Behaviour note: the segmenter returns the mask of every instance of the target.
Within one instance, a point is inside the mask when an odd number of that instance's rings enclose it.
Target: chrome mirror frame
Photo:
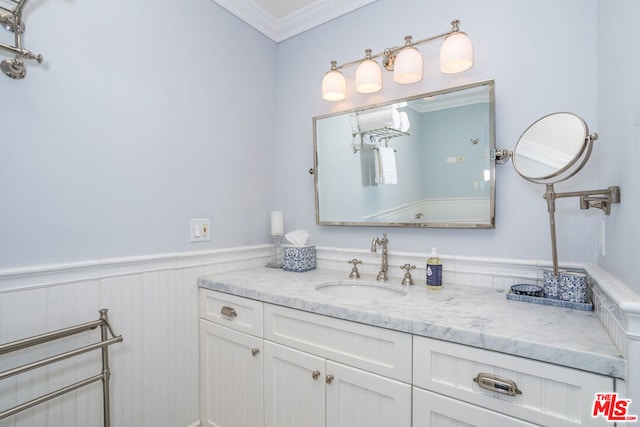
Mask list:
[[[460,86],[456,86],[399,99],[386,101],[380,104],[365,106],[313,117],[313,139],[314,167],[309,169],[309,173],[314,175],[315,204],[316,224],[321,225],[364,226],[404,227],[419,228],[425,227],[436,228],[487,229],[495,229],[495,168],[498,152],[503,150],[495,150],[495,85],[494,80],[486,80]],[[460,91],[471,90],[482,87],[488,87],[487,104],[489,119],[487,125],[487,145],[488,151],[484,158],[488,160],[489,180],[485,182],[489,185],[488,199],[489,197],[488,220],[463,222],[455,220],[447,221],[431,221],[417,216],[415,221],[402,221],[394,220],[384,221],[345,219],[322,218],[320,206],[321,201],[320,175],[325,173],[324,165],[320,164],[318,150],[320,142],[318,132],[319,121],[336,116],[347,115],[366,110],[372,110],[391,105],[419,100],[426,97],[434,97],[451,94]],[[354,147],[354,154],[362,148]],[[471,140],[470,143],[477,145],[477,141]]]

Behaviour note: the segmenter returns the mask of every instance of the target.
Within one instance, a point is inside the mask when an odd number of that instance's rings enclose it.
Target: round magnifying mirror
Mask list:
[[[518,141],[514,150],[512,159],[515,170],[523,177],[528,180],[539,183],[548,184],[562,181],[572,176],[582,168],[590,156],[593,141],[598,135],[589,135],[586,123],[579,117],[570,113],[554,113],[541,118],[528,127]]]

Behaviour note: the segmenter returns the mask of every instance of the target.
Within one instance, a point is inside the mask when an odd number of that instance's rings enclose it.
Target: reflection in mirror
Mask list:
[[[494,228],[495,163],[493,159],[495,147],[494,134],[494,91],[493,80],[439,91],[399,100],[387,104],[314,118],[316,205],[316,220],[319,225],[347,225],[482,228]]]
[[[554,113],[537,120],[522,135],[516,145],[513,155],[513,161],[514,167],[519,174],[529,180],[541,183],[562,181],[576,173],[587,161],[591,148],[587,125],[580,117],[570,113]]]

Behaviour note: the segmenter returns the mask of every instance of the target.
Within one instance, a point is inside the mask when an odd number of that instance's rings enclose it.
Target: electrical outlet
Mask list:
[[[600,219],[599,226],[598,240],[599,250],[601,256],[606,256],[606,232],[605,221]]]
[[[191,219],[190,234],[190,241],[193,242],[210,241],[210,219]]]

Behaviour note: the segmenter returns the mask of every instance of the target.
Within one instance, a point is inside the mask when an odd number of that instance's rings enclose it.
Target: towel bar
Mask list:
[[[0,381],[15,375],[67,359],[97,349],[102,349],[102,368],[101,373],[84,379],[72,384],[0,412],[0,420],[67,393],[95,382],[102,380],[103,386],[103,427],[110,427],[110,413],[109,384],[110,374],[108,356],[108,346],[123,341],[123,336],[115,335],[109,323],[107,313],[109,309],[102,309],[98,311],[101,316],[98,320],[50,332],[0,345],[0,355],[9,353],[91,330],[100,326],[101,338],[99,342],[65,352],[11,369],[0,372]]]

